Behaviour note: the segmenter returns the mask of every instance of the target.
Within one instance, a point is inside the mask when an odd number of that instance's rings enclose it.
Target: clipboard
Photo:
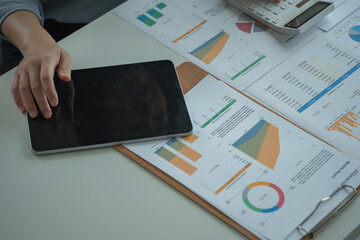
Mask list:
[[[302,239],[310,239],[313,237],[322,229],[344,208],[357,196],[360,191],[360,185],[356,189],[347,185],[343,185],[336,190],[336,191],[326,198],[320,200],[313,212],[296,228],[299,231],[307,235]],[[182,184],[163,171],[159,169],[147,161],[123,146],[118,144],[115,148],[116,149],[162,180],[211,213],[243,235],[252,240],[260,239],[251,232],[230,218],[222,212]],[[303,228],[303,224],[310,218],[323,203],[331,199],[331,197],[344,188],[348,188],[352,190],[346,199],[342,202],[320,222],[310,230]],[[210,73],[190,62],[184,62],[176,68],[177,72],[184,94],[185,94],[190,90],[206,76]],[[284,119],[290,121],[281,116],[262,104],[250,98],[253,101],[270,111],[271,111]],[[242,94],[248,98],[249,97],[240,92]],[[302,129],[308,133],[306,130]]]

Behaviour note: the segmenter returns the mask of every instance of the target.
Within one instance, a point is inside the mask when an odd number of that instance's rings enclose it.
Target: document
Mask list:
[[[330,30],[327,34],[338,40],[344,44],[348,47],[360,53],[360,8],[356,10],[342,21]]]
[[[246,90],[250,93],[272,106],[280,112],[318,137],[329,143],[350,156],[360,160],[360,55],[339,42],[334,40],[328,36],[322,36],[314,40],[302,48],[280,65]]]
[[[311,39],[322,31],[315,27],[300,36],[295,37],[277,33],[261,23],[231,7],[223,0],[185,0],[181,1],[169,0],[164,1],[158,0],[153,1],[147,0],[133,0],[124,3],[112,11],[117,15],[143,31],[215,76],[238,89],[243,90],[277,65]]]
[[[286,120],[265,109],[222,82],[209,75],[185,95],[194,127],[193,135],[182,138],[173,138],[164,140],[132,144],[126,144],[125,147],[149,162],[175,179],[262,239],[300,239],[303,234],[297,231],[296,227],[313,211],[319,200],[329,195],[342,184],[360,185],[360,177],[357,169],[360,163],[300,129]],[[332,204],[340,203],[350,192],[342,191]],[[323,213],[331,211],[332,207],[328,204]]]
[[[336,25],[355,10],[356,9],[360,7],[360,1],[356,0],[331,0],[328,2],[333,2],[335,6],[335,10],[328,14],[324,19],[319,22],[316,26],[324,31],[328,31]]]

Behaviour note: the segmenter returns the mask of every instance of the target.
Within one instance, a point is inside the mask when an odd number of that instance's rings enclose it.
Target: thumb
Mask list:
[[[66,51],[62,50],[61,52],[60,59],[58,67],[58,76],[61,80],[66,81],[70,81],[71,77],[71,73],[72,59],[71,57]]]

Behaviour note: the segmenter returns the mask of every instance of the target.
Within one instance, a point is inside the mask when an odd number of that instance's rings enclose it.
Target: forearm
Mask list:
[[[38,18],[35,14],[29,11],[25,10],[20,10],[14,12],[7,17],[6,17],[1,26],[1,30],[5,37],[10,41],[20,50],[23,55],[30,55],[35,50],[34,46],[41,46],[43,47],[56,43],[46,30],[42,27]]]

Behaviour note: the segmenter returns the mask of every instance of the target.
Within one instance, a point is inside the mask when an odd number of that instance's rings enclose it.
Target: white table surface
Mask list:
[[[43,156],[36,156],[30,150],[25,118],[17,109],[13,102],[10,90],[14,70],[0,76],[0,240],[37,239],[158,239],[180,239],[246,239],[246,238],[156,177],[111,147],[99,149]],[[187,60],[128,24],[110,12],[59,42],[73,56],[73,69],[163,59],[171,59],[177,66]],[[343,239],[360,224],[360,199],[358,198],[321,232],[316,239]]]

